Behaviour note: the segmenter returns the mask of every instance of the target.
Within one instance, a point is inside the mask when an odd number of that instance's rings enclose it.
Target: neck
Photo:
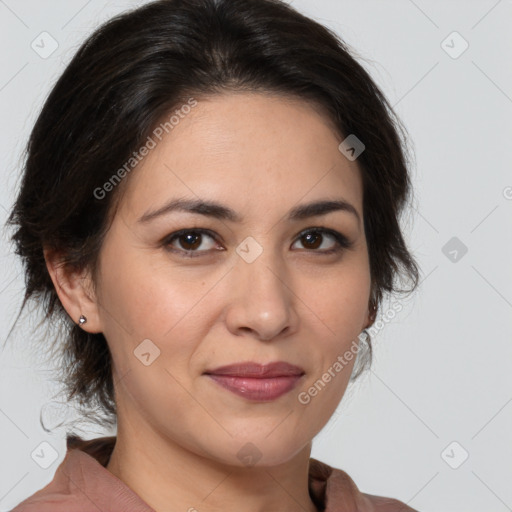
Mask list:
[[[181,511],[194,512],[217,512],[242,508],[246,512],[261,512],[272,510],[283,512],[318,512],[309,494],[308,477],[311,442],[287,462],[276,466],[266,467],[231,466],[194,453],[153,431],[142,428],[132,429],[133,425],[125,425],[118,417],[118,431],[116,443],[109,462],[106,468],[127,485],[157,512]]]

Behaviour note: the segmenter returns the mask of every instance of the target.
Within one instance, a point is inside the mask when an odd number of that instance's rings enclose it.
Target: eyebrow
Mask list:
[[[141,216],[137,221],[141,223],[146,223],[156,218],[170,213],[176,211],[181,211],[198,214],[222,220],[227,220],[233,222],[242,222],[242,217],[232,209],[219,203],[212,201],[197,199],[177,198],[170,201],[158,209],[148,211]],[[335,200],[320,200],[297,206],[290,211],[286,217],[287,221],[297,221],[316,216],[325,215],[332,212],[341,211],[347,212],[355,216],[360,224],[361,220],[359,214],[354,206],[350,203],[343,199],[337,199]]]

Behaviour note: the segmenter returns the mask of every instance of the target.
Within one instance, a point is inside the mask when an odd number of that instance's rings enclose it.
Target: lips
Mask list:
[[[284,362],[279,361],[267,364],[261,364],[253,362],[241,363],[237,363],[216,368],[212,370],[208,370],[204,373],[211,375],[217,375],[237,377],[262,378],[300,376],[305,373],[303,369],[297,366]]]
[[[206,371],[205,374],[221,387],[235,394],[251,401],[266,402],[274,400],[287,393],[296,387],[301,378],[305,373],[302,368],[285,362],[277,362],[264,365],[250,362],[229,365]]]

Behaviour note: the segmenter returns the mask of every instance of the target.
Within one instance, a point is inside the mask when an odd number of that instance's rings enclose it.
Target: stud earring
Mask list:
[[[81,315],[79,319],[79,325],[82,325],[86,323],[87,322],[87,318],[83,315]]]

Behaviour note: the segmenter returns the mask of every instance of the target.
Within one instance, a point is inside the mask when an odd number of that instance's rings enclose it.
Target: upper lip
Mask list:
[[[282,361],[272,362],[273,363],[263,364],[252,362],[243,362],[222,366],[211,370],[207,370],[204,374],[258,378],[267,378],[287,376],[300,376],[305,373],[303,369],[295,365]]]

